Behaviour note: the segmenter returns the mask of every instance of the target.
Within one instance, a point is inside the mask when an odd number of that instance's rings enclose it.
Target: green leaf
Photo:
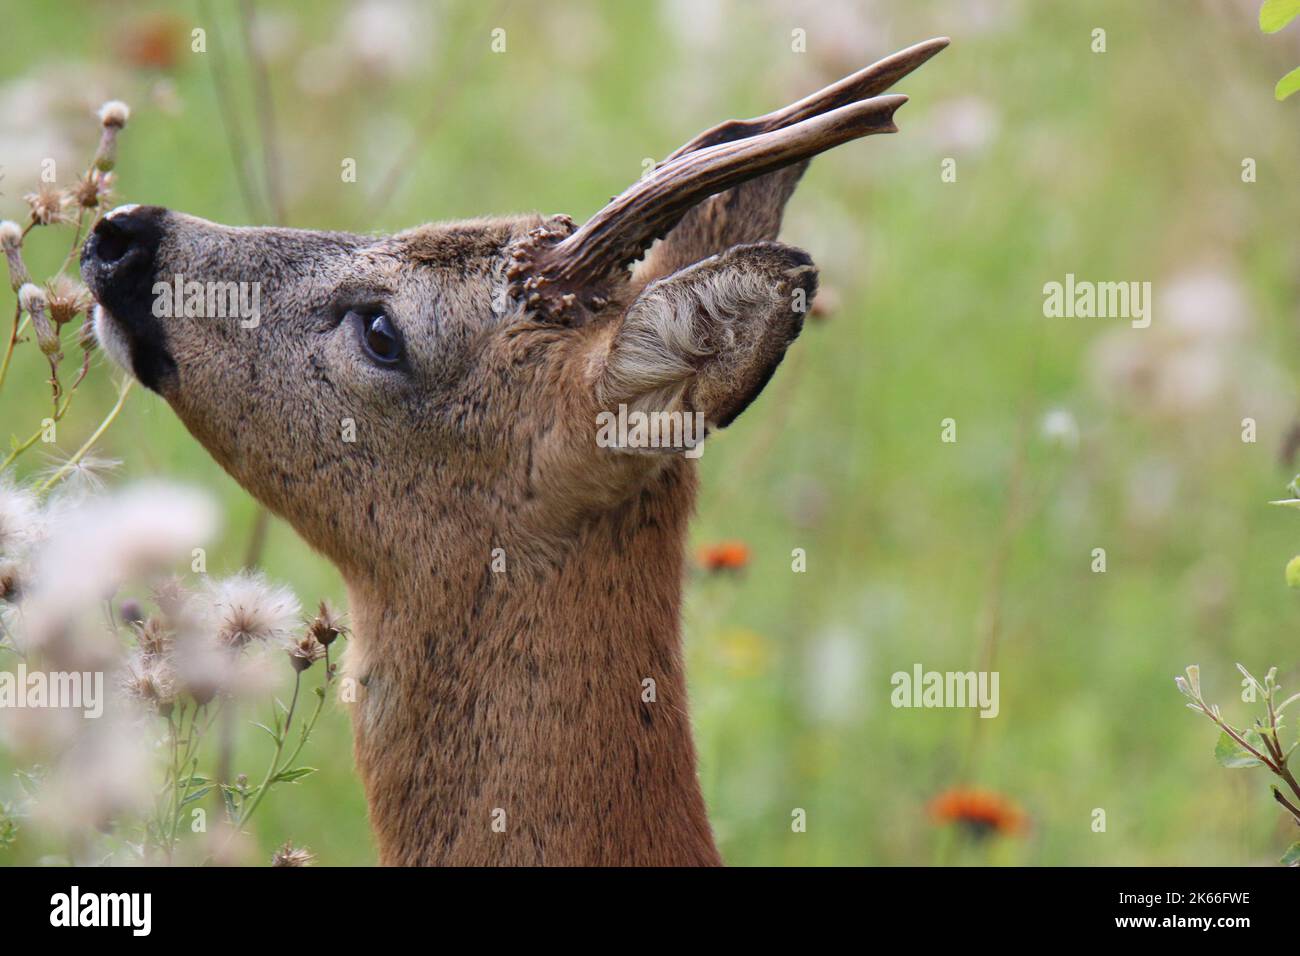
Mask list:
[[[1281,858],[1279,862],[1285,866],[1300,866],[1300,841],[1292,844]]]
[[[186,796],[182,801],[181,805],[182,807],[200,799],[213,789],[211,786],[206,786]]]
[[[238,815],[238,809],[235,800],[235,795],[230,787],[222,785],[221,790],[221,794],[228,818],[232,822],[236,820]]]
[[[1300,13],[1300,0],[1265,0],[1259,11],[1259,21],[1260,29],[1265,33],[1275,33],[1281,30]]]
[[[1287,74],[1276,83],[1275,90],[1275,100],[1282,101],[1300,89],[1300,66]]]
[[[40,790],[40,781],[38,773],[29,772],[24,770],[17,770],[14,774],[25,793],[30,797],[36,796]]]
[[[251,722],[253,726],[263,730],[271,736],[274,741],[278,744],[280,743],[280,736],[277,731],[259,722]]]
[[[309,767],[301,767],[283,771],[272,778],[272,782],[293,782],[316,772],[317,768]]]
[[[1218,763],[1225,768],[1236,769],[1258,766],[1262,766],[1261,762],[1242,747],[1225,731],[1221,733],[1215,748],[1215,757]],[[1249,744],[1262,752],[1264,748],[1263,742],[1258,733],[1252,730],[1247,730],[1243,736]]]

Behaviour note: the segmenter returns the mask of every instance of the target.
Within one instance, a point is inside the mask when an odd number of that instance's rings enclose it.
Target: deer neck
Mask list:
[[[485,536],[448,529],[427,543],[438,556],[422,571],[407,572],[396,585],[350,580],[355,632],[348,669],[359,685],[354,716],[355,750],[383,863],[402,865],[457,864],[669,865],[721,863],[707,821],[689,726],[679,620],[685,530],[693,497],[694,475],[683,463],[664,469],[636,499],[593,520],[574,538],[539,551],[535,540],[513,540],[503,528],[482,527]]]

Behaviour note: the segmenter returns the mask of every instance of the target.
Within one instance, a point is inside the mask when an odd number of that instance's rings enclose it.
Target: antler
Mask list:
[[[528,307],[555,321],[580,322],[580,309],[598,310],[605,305],[611,281],[697,204],[712,195],[863,136],[897,131],[892,115],[908,98],[902,95],[876,96],[948,46],[948,38],[936,38],[905,49],[781,110],[747,121],[729,120],[702,133],[670,155],[649,174],[613,199],[577,231],[569,217],[554,217],[515,245],[508,274],[512,296],[524,299]]]

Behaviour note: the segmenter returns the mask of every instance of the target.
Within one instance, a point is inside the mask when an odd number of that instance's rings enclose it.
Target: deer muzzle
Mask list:
[[[83,247],[80,260],[83,279],[97,300],[95,325],[97,337],[107,352],[148,387],[159,392],[176,374],[176,363],[168,352],[166,331],[160,318],[155,314],[153,289],[157,272],[157,256],[165,231],[168,211],[160,207],[131,205],[116,208],[98,222]]]

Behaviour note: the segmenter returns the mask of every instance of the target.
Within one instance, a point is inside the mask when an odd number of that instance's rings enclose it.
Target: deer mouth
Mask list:
[[[164,386],[176,378],[177,366],[167,347],[166,330],[154,307],[156,298],[153,293],[157,253],[164,231],[167,211],[159,207],[123,206],[112,211],[99,221],[83,246],[80,261],[83,278],[96,300],[95,323],[96,336],[104,350],[148,388],[161,393]]]

